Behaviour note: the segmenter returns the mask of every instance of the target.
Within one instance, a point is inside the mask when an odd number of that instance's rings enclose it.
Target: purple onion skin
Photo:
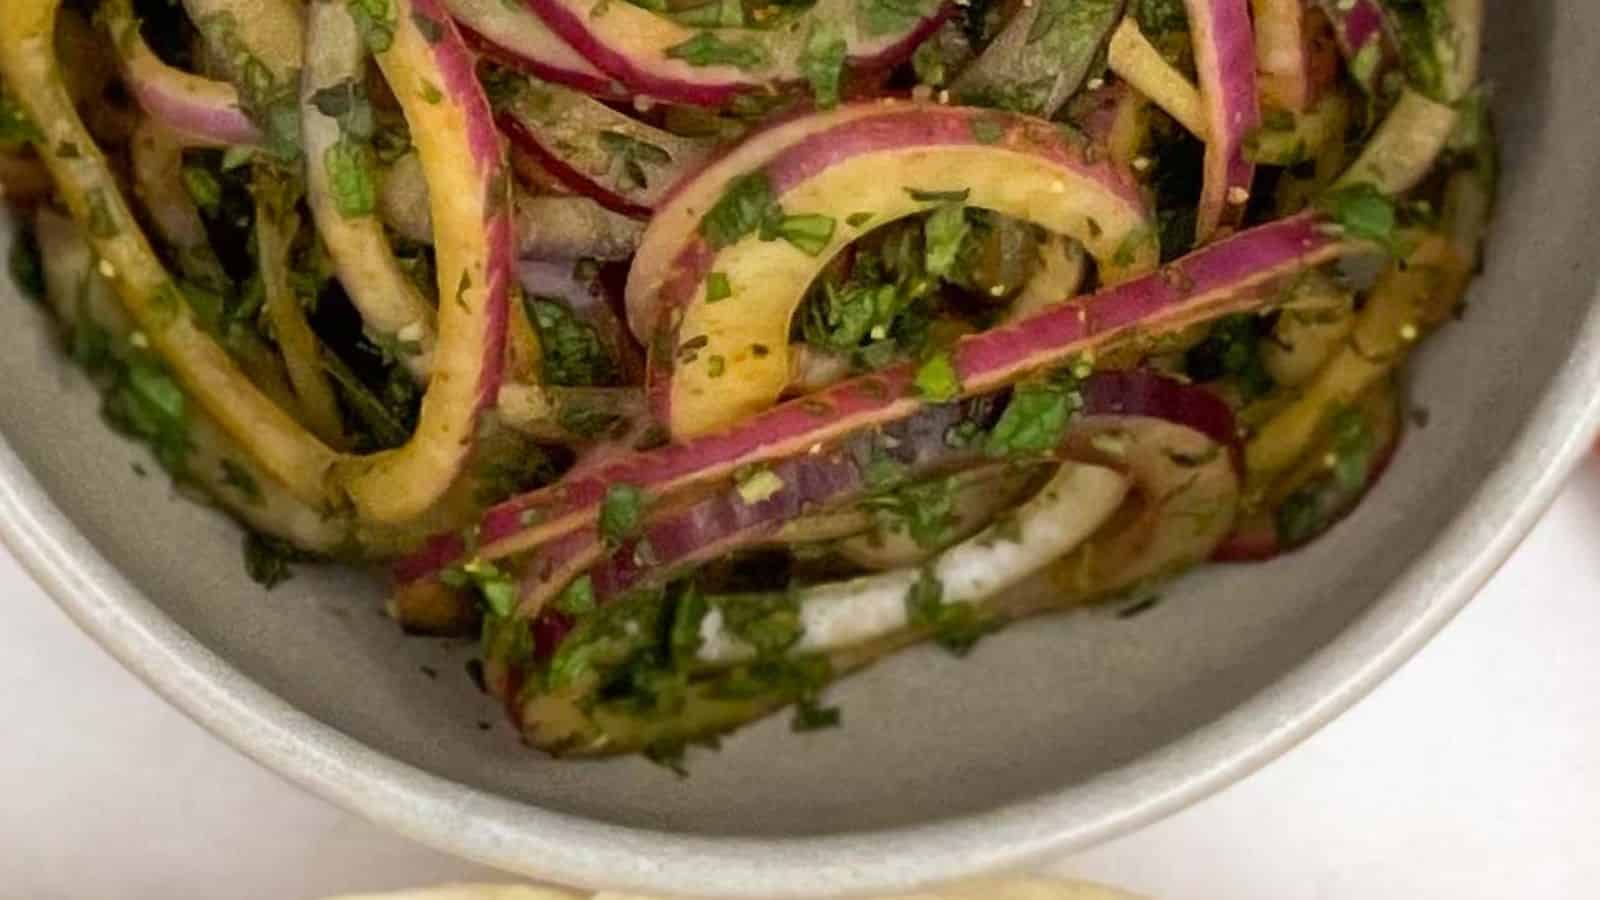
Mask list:
[[[1261,125],[1256,68],[1256,53],[1248,0],[1185,0],[1195,47],[1195,57],[1203,98],[1206,102],[1209,131],[1205,160],[1205,178],[1198,214],[1197,239],[1202,242],[1210,239],[1221,228],[1234,228],[1242,219],[1254,176],[1254,165],[1245,153],[1246,138]]]
[[[1150,275],[1124,282],[1077,301],[1049,308],[1018,322],[962,338],[952,348],[952,360],[966,396],[995,391],[1031,373],[1062,365],[1083,351],[1133,332],[1163,333],[1229,313],[1258,307],[1282,279],[1351,251],[1351,246],[1315,214],[1303,214],[1264,225],[1210,244]],[[486,511],[479,524],[480,552],[502,556],[592,523],[610,485],[624,482],[656,495],[690,483],[729,475],[739,466],[781,459],[856,431],[910,416],[925,405],[912,388],[913,368],[907,365],[852,379],[753,416],[721,432],[611,460],[578,476],[503,502]],[[460,558],[465,549],[458,534],[440,535],[394,569],[401,581],[428,575]]]

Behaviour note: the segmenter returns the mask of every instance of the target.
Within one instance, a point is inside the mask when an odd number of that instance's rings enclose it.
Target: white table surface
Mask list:
[[[1600,898],[1600,552],[1600,463],[1589,463],[1527,543],[1472,606],[1401,672],[1339,721],[1245,782],[1141,832],[1051,865],[1049,870],[1113,883],[1169,900],[1256,900]],[[7,611],[0,629],[0,898],[151,898],[311,898],[342,891],[403,887],[454,879],[498,879],[497,874],[413,844],[307,794],[220,743],[161,701],[78,632],[0,550],[0,593]]]

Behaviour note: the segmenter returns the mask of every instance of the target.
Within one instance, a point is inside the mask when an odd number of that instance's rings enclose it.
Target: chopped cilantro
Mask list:
[[[222,187],[220,181],[209,169],[199,166],[184,166],[181,170],[181,179],[188,194],[202,212],[209,216],[215,216],[220,208],[222,199]]]
[[[348,79],[318,90],[311,97],[312,105],[323,115],[336,120],[344,137],[365,141],[372,139],[376,133],[375,113],[363,83],[356,79]]]
[[[627,186],[636,189],[648,188],[651,180],[649,170],[668,164],[672,161],[671,155],[661,147],[615,130],[604,130],[599,133],[598,141],[602,150],[607,153],[613,166],[620,166],[622,179]]]
[[[563,305],[554,301],[531,297],[526,302],[529,315],[538,333],[543,353],[542,363],[546,382],[562,386],[588,386],[609,384],[615,377],[615,366],[593,327],[579,319]]]
[[[894,532],[903,530],[918,546],[927,549],[939,548],[947,544],[957,520],[955,513],[955,484],[950,478],[934,478],[922,482],[897,487],[887,492],[872,496],[863,501],[863,506],[876,514],[885,530]]]
[[[931,13],[939,4],[928,0],[859,0],[858,17],[863,31],[870,36],[879,36],[906,29]]]
[[[285,540],[253,532],[247,532],[243,540],[243,552],[246,571],[250,578],[269,591],[292,577],[291,563],[308,561],[309,557]]]
[[[762,466],[744,474],[736,479],[736,488],[742,502],[748,505],[763,502],[782,491],[785,485],[784,480],[769,468]]]
[[[646,498],[638,487],[624,483],[610,485],[602,504],[599,516],[599,527],[601,535],[608,544],[616,547],[633,536],[642,525]]]
[[[938,644],[957,656],[965,656],[983,636],[994,629],[995,623],[982,614],[976,606],[968,603],[945,603],[943,597],[943,585],[930,569],[924,568],[916,581],[908,591],[905,600],[907,620],[913,627],[927,629]]]
[[[712,272],[707,276],[705,296],[705,302],[710,303],[718,302],[732,296],[732,289],[727,275],[722,272]]]
[[[951,275],[959,256],[963,245],[971,231],[964,208],[957,203],[946,203],[924,221],[925,267],[928,274],[937,277],[946,277]]]
[[[1185,353],[1185,372],[1196,381],[1213,381],[1227,376],[1234,379],[1247,401],[1262,397],[1274,387],[1274,381],[1266,369],[1261,354],[1265,322],[1259,317],[1248,314],[1235,314],[1218,320],[1204,340]]]
[[[554,602],[554,608],[561,613],[575,617],[584,615],[597,607],[591,576],[584,574],[573,581],[558,595]]]
[[[828,216],[816,214],[804,214],[800,215],[786,215],[777,224],[777,235],[809,256],[818,256],[832,240],[836,227],[836,220]]]
[[[905,188],[908,195],[915,201],[922,203],[948,203],[961,204],[966,202],[970,196],[970,189],[942,191],[930,191],[911,188]]]
[[[372,52],[379,53],[387,51],[392,44],[394,25],[394,14],[391,0],[347,0],[347,8],[363,41]]]
[[[810,31],[803,49],[800,61],[801,72],[809,83],[819,108],[827,109],[837,105],[840,99],[840,87],[848,47],[841,26],[835,22],[818,22]]]
[[[14,152],[29,144],[43,140],[43,134],[14,96],[0,86],[0,148],[9,152]]]
[[[1058,446],[1072,417],[1083,405],[1076,384],[1049,381],[1025,383],[1014,390],[1010,401],[985,442],[985,453],[995,457],[1049,453]]]
[[[916,372],[914,379],[914,385],[918,394],[924,398],[936,403],[948,402],[959,397],[961,390],[960,380],[949,351],[944,351],[932,355],[925,359]]]
[[[846,223],[853,228],[859,228],[869,222],[875,217],[873,213],[867,212],[855,212],[846,217]]]
[[[377,187],[375,175],[375,162],[371,149],[365,142],[342,138],[326,148],[322,162],[328,179],[329,190],[336,209],[343,218],[359,218],[373,215],[377,203]]]
[[[668,48],[665,52],[669,58],[680,59],[693,66],[700,67],[726,65],[746,71],[761,69],[768,65],[769,59],[767,52],[761,45],[752,41],[729,41],[710,31],[701,31],[686,41]]]
[[[502,618],[510,616],[518,600],[518,585],[514,578],[490,561],[474,559],[459,566],[444,570],[440,575],[440,581],[450,587],[458,589],[475,589],[482,600],[487,610]]]
[[[737,177],[729,182],[721,197],[702,219],[699,228],[700,233],[714,249],[720,250],[733,244],[762,228],[763,224],[782,214],[774,197],[770,181],[764,172],[758,171]]]
[[[793,732],[806,732],[836,727],[841,724],[842,713],[838,707],[822,707],[811,697],[802,697],[797,703],[795,712],[791,725]]]
[[[1361,183],[1334,190],[1322,196],[1318,201],[1317,206],[1352,237],[1369,240],[1387,247],[1392,246],[1396,237],[1397,213],[1394,201],[1373,185]]]

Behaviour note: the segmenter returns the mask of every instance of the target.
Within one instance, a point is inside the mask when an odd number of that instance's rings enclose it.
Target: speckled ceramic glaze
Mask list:
[[[735,735],[719,753],[693,753],[687,780],[642,761],[554,762],[524,749],[464,674],[465,645],[403,638],[382,614],[378,586],[356,571],[311,572],[268,595],[244,576],[236,530],[219,516],[177,499],[164,480],[134,475],[138,452],[102,427],[91,391],[63,359],[39,310],[13,298],[0,305],[0,515],[8,542],[76,620],[157,690],[246,753],[327,797],[423,842],[512,870],[563,882],[730,896],[795,897],[895,888],[1011,865],[1092,844],[1166,814],[1252,771],[1339,713],[1406,659],[1465,603],[1543,511],[1600,422],[1600,323],[1594,311],[1600,261],[1600,3],[1491,1],[1488,62],[1503,131],[1507,177],[1487,269],[1464,317],[1427,346],[1412,371],[1411,399],[1431,415],[1410,433],[1382,488],[1352,518],[1310,549],[1269,565],[1207,568],[1168,588],[1159,607],[1133,620],[1095,611],[1021,625],[987,641],[965,662],[921,648],[901,655],[830,692],[844,710],[845,728],[796,737],[781,717]]]

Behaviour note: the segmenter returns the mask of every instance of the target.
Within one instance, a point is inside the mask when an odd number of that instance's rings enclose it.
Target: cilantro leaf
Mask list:
[[[919,395],[935,403],[949,402],[959,397],[961,390],[960,380],[952,359],[948,351],[933,354],[926,359],[917,370],[914,379],[914,385]]]
[[[810,84],[818,107],[824,109],[830,108],[838,104],[840,99],[840,88],[848,46],[839,23],[822,22],[814,26],[807,38],[800,60],[801,72]]]
[[[636,533],[643,523],[646,498],[639,488],[631,484],[619,483],[610,486],[602,503],[599,518],[600,533],[609,545],[618,546]]]
[[[734,244],[761,228],[763,224],[781,213],[773,193],[770,181],[764,172],[758,171],[732,179],[719,199],[700,221],[699,232],[713,248],[719,250]]]
[[[1060,442],[1072,417],[1083,404],[1075,385],[1066,385],[1053,382],[1036,382],[1020,385],[1014,390],[1010,401],[986,440],[985,452],[991,456],[1043,454],[1053,451]]]
[[[686,41],[668,48],[665,52],[669,58],[680,59],[693,66],[700,67],[725,65],[747,71],[765,68],[769,61],[768,53],[760,44],[750,41],[728,41],[709,31],[701,31]]]

